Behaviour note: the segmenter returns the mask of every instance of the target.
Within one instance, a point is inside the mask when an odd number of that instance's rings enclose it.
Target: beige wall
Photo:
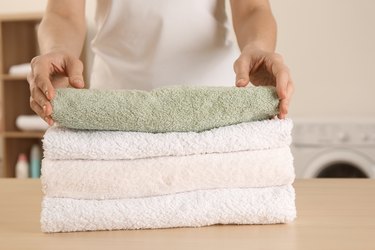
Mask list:
[[[283,54],[292,71],[296,86],[296,92],[291,107],[291,117],[310,116],[320,117],[337,116],[375,116],[375,100],[374,96],[375,90],[375,16],[373,12],[375,8],[375,1],[370,0],[271,0],[273,10],[279,26],[278,51]],[[0,14],[5,13],[36,11],[43,11],[47,0],[16,0],[10,1],[0,0]],[[87,0],[88,17],[92,21],[95,5],[95,0]]]
[[[283,54],[293,72],[294,79],[296,83],[296,91],[291,110],[292,116],[316,116],[320,117],[339,116],[375,116],[375,25],[375,1],[371,0],[271,0],[275,17],[278,19],[279,28],[278,51]]]

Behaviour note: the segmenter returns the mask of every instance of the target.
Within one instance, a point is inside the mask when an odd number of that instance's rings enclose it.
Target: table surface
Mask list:
[[[195,228],[161,229],[157,230],[107,231],[44,234],[40,230],[40,205],[42,196],[39,180],[28,180],[0,179],[0,249],[49,249],[102,249],[106,247],[110,249],[252,249],[301,249],[306,250],[310,249],[371,250],[375,250],[375,180],[363,179],[330,179],[296,180],[295,185],[297,196],[296,202],[298,218],[293,223],[281,225],[248,225],[236,226],[232,225]]]

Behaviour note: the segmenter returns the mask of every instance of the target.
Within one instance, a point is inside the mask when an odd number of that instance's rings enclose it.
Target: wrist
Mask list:
[[[43,53],[41,53],[42,55],[49,54],[54,54],[67,55],[72,57],[79,58],[79,56],[77,56],[70,50],[65,46],[61,45],[57,45],[41,51]]]
[[[242,48],[241,52],[243,53],[256,51],[260,51],[273,53],[274,51],[274,49],[269,46],[265,45],[264,43],[256,42],[249,42]]]

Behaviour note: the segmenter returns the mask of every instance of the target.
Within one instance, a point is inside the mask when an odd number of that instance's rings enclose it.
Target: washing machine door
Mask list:
[[[321,154],[316,155],[315,159],[311,161],[305,169],[303,174],[303,178],[375,178],[375,163],[369,158],[367,156],[355,151],[344,149],[332,149],[319,153]]]

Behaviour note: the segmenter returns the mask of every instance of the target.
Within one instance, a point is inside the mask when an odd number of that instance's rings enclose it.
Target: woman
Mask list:
[[[251,83],[255,85],[275,85],[280,101],[278,118],[284,118],[288,111],[288,106],[293,90],[293,83],[288,69],[281,56],[275,53],[276,35],[276,25],[268,0],[232,0],[231,5],[234,28],[241,53],[237,52],[236,47],[228,35],[227,18],[225,12],[225,0],[159,0],[155,1],[139,0],[98,0],[96,18],[98,31],[92,43],[95,56],[90,88],[124,88],[149,90],[156,87],[179,84],[188,85],[228,85],[234,82],[236,86],[243,87]],[[38,32],[41,55],[31,60],[32,71],[28,78],[31,93],[30,102],[31,108],[49,124],[54,124],[51,117],[52,109],[50,102],[54,97],[56,88],[71,86],[77,88],[84,88],[84,82],[82,74],[83,66],[79,59],[86,33],[85,14],[85,0],[50,0]],[[234,61],[234,73],[232,67]]]

